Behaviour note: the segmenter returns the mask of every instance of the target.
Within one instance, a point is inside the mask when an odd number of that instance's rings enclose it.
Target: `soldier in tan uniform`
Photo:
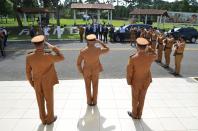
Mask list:
[[[50,48],[56,54],[54,55],[53,55],[44,51],[44,36],[42,35],[38,35],[40,36],[35,36],[31,41],[35,46],[36,50],[28,54],[26,58],[26,76],[31,85],[34,89],[36,94],[37,101],[39,109],[40,118],[43,124],[50,124],[57,120],[57,116],[54,116],[54,104],[53,89],[53,85],[58,84],[58,80],[54,65],[55,62],[58,62],[64,60],[64,56],[60,53],[60,50],[56,47],[48,43],[46,43],[49,49]],[[47,111],[46,113],[45,109],[45,107]],[[46,103],[46,107],[45,106]]]
[[[80,42],[83,42],[83,37],[85,29],[84,30],[83,26],[79,26],[79,32],[80,38]]]
[[[185,47],[185,41],[183,37],[180,37],[178,42],[177,40],[177,42],[174,46],[174,50],[175,62],[175,73],[174,73],[177,77],[180,73],[181,65],[181,62],[183,58],[183,54]]]
[[[141,30],[140,37],[141,37],[145,38],[146,36],[146,32],[144,28],[141,28]]]
[[[175,41],[172,35],[169,35],[168,37],[163,40],[164,45],[165,47],[164,48],[165,62],[166,63],[165,68],[169,68],[170,61],[170,57],[172,49],[172,47]]]
[[[157,38],[157,34],[154,28],[152,32],[151,39],[152,45],[151,46],[154,51],[156,50],[156,46]]]
[[[151,65],[153,62],[157,57],[155,52],[151,52],[147,51],[148,46],[146,46],[150,43],[145,39],[143,38],[139,38],[135,41],[137,41],[137,51],[134,55],[130,56],[129,61],[127,67],[127,73],[126,77],[128,85],[131,85],[132,93],[132,112],[128,112],[128,115],[133,118],[136,119],[141,119],[144,103],[146,93],[149,86],[152,81],[152,78],[150,70]]]
[[[87,41],[87,47],[81,50],[77,60],[77,65],[79,72],[83,75],[85,83],[86,88],[87,104],[91,106],[93,106],[97,104],[98,86],[99,78],[99,74],[103,69],[102,65],[99,58],[101,54],[107,53],[109,50],[109,48],[101,41],[96,39],[96,36],[93,34],[91,34],[86,37]],[[97,43],[99,43],[102,47],[103,48],[98,48],[94,45]],[[92,89],[92,93],[91,90],[91,88]],[[91,87],[92,84],[92,88]]]
[[[145,34],[145,38],[149,41],[151,40],[152,36],[152,30],[150,29],[148,29]]]
[[[130,42],[132,47],[134,45],[135,47],[135,43],[137,36],[137,30],[136,29],[132,27],[130,31]]]
[[[157,38],[157,44],[158,42],[157,49],[158,58],[156,62],[157,62],[161,63],[162,59],[163,51],[163,46],[164,48],[163,43],[164,37],[162,33],[160,33]]]

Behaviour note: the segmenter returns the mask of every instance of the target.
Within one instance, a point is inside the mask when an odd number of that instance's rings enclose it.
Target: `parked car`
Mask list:
[[[133,27],[138,28],[136,29],[144,28],[148,29],[153,27],[152,26],[147,24],[128,24],[130,25],[123,26],[123,27],[125,31],[124,35],[122,36],[124,36],[124,40],[122,41],[130,41],[130,29]],[[116,30],[115,31],[113,35],[113,39],[115,42],[119,42],[120,40],[120,28]]]
[[[178,36],[183,36],[186,41],[191,41],[189,42],[195,43],[198,37],[198,32],[195,28],[191,27],[181,27],[177,28],[174,28],[168,31],[167,34],[168,35],[169,34],[173,35],[174,38],[177,39],[180,37]]]

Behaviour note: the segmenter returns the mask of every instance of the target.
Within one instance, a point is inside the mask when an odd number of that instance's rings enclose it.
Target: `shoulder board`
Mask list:
[[[80,48],[80,52],[82,52],[88,48],[86,47],[85,47],[81,49]]]
[[[35,51],[31,51],[26,54],[31,54]]]
[[[135,53],[131,55],[130,54],[130,58],[134,56],[136,53]]]
[[[46,50],[45,53],[49,53],[49,54],[53,51],[50,51]]]

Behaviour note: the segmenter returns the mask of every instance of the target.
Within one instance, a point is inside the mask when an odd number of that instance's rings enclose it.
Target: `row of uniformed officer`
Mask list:
[[[165,64],[164,68],[169,68],[170,62],[170,56],[173,49],[174,51],[175,52],[179,52],[177,50],[179,49],[180,55],[177,53],[177,55],[175,55],[176,53],[174,53],[175,58],[175,71],[174,73],[176,76],[179,75],[180,71],[181,63],[183,56],[183,54],[185,46],[182,45],[185,45],[185,41],[183,37],[184,36],[180,36],[180,38],[176,41],[172,35],[168,35],[166,38],[163,33],[158,32],[154,29],[151,28],[147,30],[142,28],[140,36],[147,39],[149,42],[150,47],[154,50],[152,51],[157,51],[158,57],[156,61],[156,62],[161,63],[162,61],[163,54],[164,52]],[[175,47],[180,47],[180,48],[174,48]],[[183,44],[178,44],[178,43],[182,43]],[[182,50],[180,49],[181,47],[182,48]],[[132,35],[132,33],[130,34]],[[134,37],[130,37],[132,38]],[[181,56],[179,57],[177,56]],[[179,58],[179,60],[177,59]],[[133,40],[134,42],[134,39]]]

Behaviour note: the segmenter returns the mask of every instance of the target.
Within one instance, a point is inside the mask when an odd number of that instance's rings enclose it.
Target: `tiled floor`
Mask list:
[[[60,84],[55,87],[55,112],[58,116],[58,120],[53,125],[47,126],[43,126],[40,122],[38,112],[37,103],[35,97],[34,91],[26,81],[4,81],[0,82],[0,131],[154,131],[164,131],[168,130],[173,131],[198,131],[198,83],[188,78],[155,78],[150,86],[146,99],[142,120],[133,120],[129,118],[126,112],[131,109],[131,92],[130,88],[126,83],[125,79],[104,79],[100,80],[99,89],[99,95],[98,106],[94,107],[87,107],[86,102],[84,84],[83,80],[70,80],[60,81]]]

